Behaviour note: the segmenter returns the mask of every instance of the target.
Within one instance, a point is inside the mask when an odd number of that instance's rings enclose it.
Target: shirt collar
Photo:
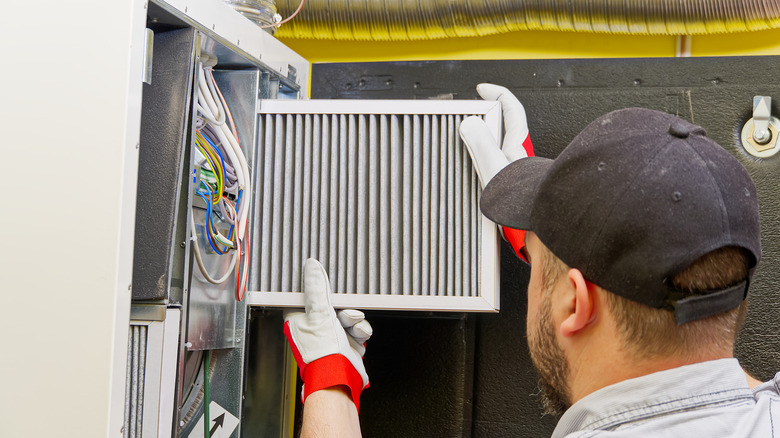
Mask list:
[[[656,407],[662,405],[665,412],[701,404],[703,400],[717,402],[724,398],[753,398],[752,393],[748,386],[744,373],[736,359],[730,358],[698,363],[658,372],[620,382],[600,389],[588,395],[575,403],[564,413],[551,437],[558,438],[580,430],[590,430],[609,429],[620,424],[656,415],[662,411]]]

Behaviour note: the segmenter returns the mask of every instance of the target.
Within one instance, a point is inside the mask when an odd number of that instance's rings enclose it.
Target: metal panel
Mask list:
[[[245,318],[246,302],[236,302],[233,291],[235,283],[234,274],[222,284],[214,285],[204,280],[196,267],[193,263],[189,286],[186,342],[189,350],[197,350],[221,348],[232,348],[236,346],[236,338],[242,336],[235,326]],[[256,100],[246,96],[257,97],[260,74],[257,70],[244,70],[215,72],[215,79],[230,108],[247,161],[252,163],[255,137],[255,126],[254,122]],[[192,218],[198,231],[204,264],[213,277],[221,277],[230,268],[232,253],[223,256],[209,252],[209,246],[201,231],[206,221],[206,211],[199,208],[193,208]],[[192,251],[197,250],[190,245]]]
[[[272,78],[270,82],[276,85],[278,92],[290,96],[308,96],[309,63],[302,57],[234,10],[223,2],[204,0],[152,0],[149,5],[149,17],[152,25],[165,28],[186,26],[195,28],[204,33],[204,49],[210,53],[219,56],[221,67],[257,67]]]
[[[250,305],[301,305],[300,282],[300,266],[307,257],[318,258],[328,271],[336,307],[344,307],[490,311],[497,309],[497,254],[494,224],[477,215],[480,190],[469,157],[456,129],[466,115],[484,115],[498,138],[499,105],[495,102],[351,101],[263,101],[259,103],[259,120],[258,169],[264,169],[262,190],[257,189],[255,205],[263,207],[254,218],[260,237],[255,243],[257,267]]]

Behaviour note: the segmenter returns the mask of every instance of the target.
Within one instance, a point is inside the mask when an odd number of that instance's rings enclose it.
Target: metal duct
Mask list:
[[[341,40],[426,40],[439,38],[480,36],[522,30],[547,30],[629,34],[679,35],[706,34],[762,30],[780,27],[780,0],[606,0],[599,2],[587,0],[434,0],[309,0],[296,18],[280,27],[277,37]],[[298,7],[299,0],[276,0],[279,13],[286,18]]]

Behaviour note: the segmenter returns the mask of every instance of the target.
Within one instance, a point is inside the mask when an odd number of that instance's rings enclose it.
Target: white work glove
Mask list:
[[[496,174],[510,163],[518,159],[533,156],[533,152],[524,108],[517,98],[506,88],[498,85],[483,83],[476,86],[478,94],[484,99],[497,101],[501,103],[505,133],[501,148],[490,132],[488,127],[480,117],[474,116],[468,117],[460,124],[459,131],[472,159],[483,189]]]
[[[477,85],[477,92],[484,100],[494,100],[501,103],[505,133],[501,148],[483,120],[479,117],[474,116],[466,118],[460,125],[459,132],[470,155],[479,179],[483,189],[498,172],[515,160],[534,155],[524,108],[517,98],[505,87],[485,83]],[[504,227],[499,227],[504,237],[511,245],[517,255],[525,260],[521,250],[524,245],[525,232]]]
[[[293,312],[286,315],[284,330],[299,368],[304,387],[302,396],[303,400],[315,391],[338,386],[346,386],[356,407],[359,408],[359,399],[361,391],[369,386],[369,381],[362,359],[365,352],[365,343],[372,334],[372,328],[361,311],[350,309],[343,310],[336,313],[330,302],[330,286],[327,274],[321,264],[317,260],[309,259],[304,262],[302,280],[305,305],[305,312]]]

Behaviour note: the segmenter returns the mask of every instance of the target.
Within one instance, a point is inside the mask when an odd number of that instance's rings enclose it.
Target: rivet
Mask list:
[[[680,192],[676,191],[672,193],[672,200],[673,198],[674,202],[678,202],[682,199],[682,195]]]
[[[606,169],[606,165],[607,166],[605,162],[600,162],[598,165],[598,171],[602,171]]]

